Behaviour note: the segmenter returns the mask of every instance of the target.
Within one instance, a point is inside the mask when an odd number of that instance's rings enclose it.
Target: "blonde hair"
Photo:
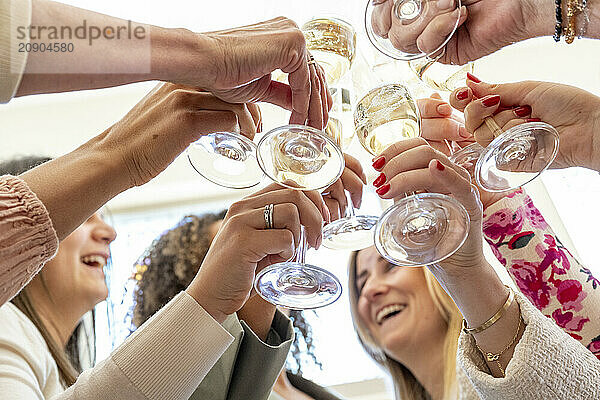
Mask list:
[[[348,272],[349,277],[348,282],[351,314],[354,327],[361,344],[370,357],[389,373],[393,380],[395,398],[399,400],[421,400],[430,398],[424,387],[420,384],[407,367],[388,356],[376,342],[360,319],[357,308],[359,295],[356,283],[356,262],[358,251],[351,253]],[[437,309],[446,323],[447,328],[444,340],[444,374],[443,378],[444,386],[444,399],[448,400],[457,398],[456,375],[456,356],[458,340],[461,328],[462,316],[453,301],[439,284],[429,270],[422,268],[430,294]]]

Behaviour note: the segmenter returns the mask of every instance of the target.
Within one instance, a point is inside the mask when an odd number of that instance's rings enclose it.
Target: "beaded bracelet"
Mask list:
[[[562,15],[562,11],[561,0],[555,0],[556,10],[556,17],[555,32],[552,38],[556,41],[554,42],[559,42],[563,32]]]

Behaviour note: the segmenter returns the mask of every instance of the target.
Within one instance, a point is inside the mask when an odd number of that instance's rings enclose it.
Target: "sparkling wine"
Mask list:
[[[339,81],[340,78],[348,72],[356,52],[356,34],[351,25],[344,21],[334,18],[316,18],[303,25],[302,30],[306,39],[307,47],[315,59],[325,71],[327,83],[331,85]]]
[[[435,90],[446,91],[452,91],[465,85],[467,73],[474,73],[474,63],[469,63],[461,66],[453,65],[445,65],[426,58],[420,59],[409,61],[409,66],[419,79]]]
[[[417,105],[404,85],[396,84],[388,84],[372,90],[363,97],[357,104],[354,116],[355,131],[362,146],[373,155],[377,155],[390,145],[404,139],[418,137],[420,132],[420,119]]]

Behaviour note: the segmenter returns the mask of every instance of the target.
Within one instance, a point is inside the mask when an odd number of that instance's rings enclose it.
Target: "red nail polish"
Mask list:
[[[465,90],[460,91],[456,94],[456,98],[459,100],[463,100],[467,98],[468,96],[468,89],[463,89]]]
[[[384,156],[380,156],[374,160],[372,164],[372,165],[375,170],[379,170],[384,166],[385,162],[385,158]]]
[[[444,171],[445,169],[445,167],[440,161],[436,160],[436,168],[441,171]]]
[[[499,104],[500,100],[500,96],[498,95],[493,95],[489,97],[482,100],[482,104],[486,107],[491,107],[496,105]]]
[[[385,183],[387,179],[384,173],[382,173],[374,180],[373,184],[375,187],[379,187]]]
[[[541,119],[539,118],[530,118],[525,120],[527,121],[525,122],[541,122]]]
[[[522,118],[531,114],[531,108],[529,105],[525,105],[517,108],[513,111],[516,116],[520,118]]]
[[[467,79],[468,79],[476,83],[480,83],[481,81],[481,80],[470,73],[467,72]]]
[[[377,189],[376,192],[379,196],[382,196],[386,194],[390,189],[390,184],[385,184],[385,185]]]

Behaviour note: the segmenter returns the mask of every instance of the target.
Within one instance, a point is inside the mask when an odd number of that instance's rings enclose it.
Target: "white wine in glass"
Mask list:
[[[354,121],[356,134],[362,146],[372,155],[378,155],[386,148],[392,144],[404,139],[418,137],[420,132],[420,118],[417,105],[406,87],[400,84],[389,84],[370,90],[357,104],[354,115]]]
[[[309,21],[302,26],[302,31],[306,39],[307,48],[319,64],[324,70],[328,84],[333,85],[339,81],[349,70],[356,53],[356,33],[352,26],[348,23],[340,19],[331,17],[316,18]]]

